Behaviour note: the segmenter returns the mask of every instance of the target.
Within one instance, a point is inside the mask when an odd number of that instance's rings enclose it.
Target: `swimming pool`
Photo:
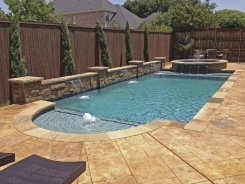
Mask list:
[[[57,101],[55,109],[40,115],[34,119],[34,123],[38,126],[50,130],[68,133],[92,133],[112,131],[134,127],[151,121],[155,119],[164,119],[177,121],[185,123],[189,122],[208,100],[221,86],[229,77],[231,74],[223,73],[200,75],[180,74],[169,72],[159,72],[154,74],[148,75],[134,80],[122,82],[102,89],[89,92],[64,99]]]

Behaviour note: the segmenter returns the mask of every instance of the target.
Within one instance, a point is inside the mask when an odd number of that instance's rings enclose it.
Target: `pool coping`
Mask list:
[[[199,111],[193,118],[191,121],[184,126],[184,129],[196,131],[204,131],[208,126],[210,121],[211,121],[219,107],[220,107],[222,103],[225,99],[230,90],[234,87],[233,86],[238,79],[240,74],[244,71],[242,70],[229,70],[226,69],[221,71],[228,72],[233,72],[231,75],[224,83],[214,94],[207,102]]]
[[[123,138],[138,135],[149,132],[153,131],[162,127],[176,122],[174,121],[158,119],[152,121],[152,122],[132,128],[115,131],[103,133],[85,134],[73,134],[69,133],[57,132],[50,130],[44,129],[35,125],[32,119],[42,112],[49,109],[54,108],[55,104],[54,102],[43,101],[41,100],[32,103],[33,105],[25,109],[15,116],[14,121],[14,126],[17,130],[26,135],[38,138],[55,141],[67,142],[98,141],[102,141]],[[242,70],[222,70],[225,71],[234,71],[233,73],[216,92],[209,100],[199,111],[193,118],[193,119],[183,127],[186,129],[197,131],[202,131],[206,129],[208,125],[209,120],[213,117],[216,111],[224,100],[226,96],[232,88],[234,84],[238,79],[240,74],[241,74]]]
[[[50,130],[45,129],[37,126],[33,123],[33,118],[34,118],[43,111],[53,108],[56,104],[53,102],[44,101],[40,101],[32,102],[32,106],[25,109],[15,116],[14,121],[14,126],[17,130],[26,135],[38,138],[55,141],[70,142],[80,142],[84,141],[88,142],[93,141],[102,141],[115,139],[128,137],[137,135],[156,130],[166,125],[173,123],[174,121],[163,120],[157,119],[149,123],[132,128],[115,131],[103,133],[85,134],[73,134],[69,133],[57,132]]]

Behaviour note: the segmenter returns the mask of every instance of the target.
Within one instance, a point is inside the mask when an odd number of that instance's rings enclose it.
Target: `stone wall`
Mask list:
[[[40,77],[33,77],[31,76],[18,78],[14,79],[10,79],[12,90],[14,103],[22,104],[31,102],[39,100],[55,100],[79,93],[88,91],[93,89],[97,89],[98,85],[98,77],[97,73],[86,73],[77,75],[62,77],[54,79],[44,80]]]
[[[120,67],[116,68],[108,69],[108,74],[105,80],[105,85],[108,85],[106,86],[113,84],[127,80],[134,78],[138,77],[137,76],[137,66],[133,66],[134,65],[130,66]]]
[[[30,76],[11,79],[9,80],[11,84],[12,91],[14,103],[21,104],[29,103],[34,101],[41,100],[49,100],[54,101],[62,98],[96,89],[101,88],[123,81],[138,77],[147,74],[159,71],[161,68],[161,61],[153,61],[145,63],[141,62],[141,65],[132,65],[116,68],[110,69],[106,67],[91,67],[87,69],[91,72],[82,74],[51,79],[45,80],[41,77],[36,77]]]
[[[159,71],[162,69],[162,65],[161,62],[157,61],[153,61],[149,62],[146,62],[142,64],[144,65],[140,65],[138,69],[138,76],[141,76],[152,73]]]

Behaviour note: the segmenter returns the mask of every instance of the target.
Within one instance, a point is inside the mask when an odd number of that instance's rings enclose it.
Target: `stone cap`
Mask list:
[[[137,68],[138,67],[133,65],[130,65],[126,66],[114,68],[109,69],[108,72],[115,72],[121,70],[125,70],[133,68]]]
[[[88,72],[87,73],[79,74],[68,76],[61,77],[52,79],[43,80],[42,83],[43,84],[50,84],[64,82],[74,80],[83,78],[88,77],[96,76],[97,74],[98,73]]]
[[[148,62],[144,62],[144,65],[148,65],[152,64],[161,63],[160,61],[150,61]]]
[[[167,58],[165,57],[155,57],[154,60],[165,60]]]
[[[42,77],[27,76],[24,77],[14,78],[7,80],[11,83],[20,84],[26,84],[31,83],[40,82],[45,79]]]
[[[143,65],[144,61],[136,60],[131,60],[133,61],[129,61],[127,62],[131,65]]]
[[[109,67],[100,66],[96,66],[94,67],[88,67],[88,71],[93,72],[97,72],[104,71],[109,69]]]

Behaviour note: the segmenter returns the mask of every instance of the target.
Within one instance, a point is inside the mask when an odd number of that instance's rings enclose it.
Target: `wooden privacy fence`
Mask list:
[[[26,60],[28,75],[35,76],[40,76],[46,79],[54,78],[62,76],[61,72],[62,62],[62,53],[60,31],[60,24],[51,24],[23,22],[21,25],[21,39],[23,55]],[[69,26],[72,51],[77,70],[77,73],[82,73],[87,71],[87,67],[98,65],[101,65],[99,49],[96,40],[95,28],[89,28],[74,26]],[[6,103],[9,97],[9,83],[8,83],[10,67],[10,54],[9,31],[10,23],[5,21],[0,21],[0,104]],[[125,58],[125,49],[124,30],[105,29],[107,40],[113,67],[117,67],[126,65]],[[166,56],[169,60],[170,52],[171,33],[149,32],[149,50],[150,60],[157,56]],[[144,35],[143,31],[131,31],[131,38],[133,54],[135,60],[143,60]]]
[[[238,62],[244,62],[245,60],[245,29],[210,29],[208,30],[200,30],[189,32],[186,33],[190,35],[190,36],[194,41],[194,43],[191,51],[189,55],[190,58],[194,53],[194,49],[203,49],[201,50],[210,49],[219,49],[217,50],[229,49],[228,59],[229,61]],[[174,48],[173,54],[175,59],[176,59],[180,58],[180,54]],[[173,37],[174,41],[177,36],[186,32],[176,32]]]

